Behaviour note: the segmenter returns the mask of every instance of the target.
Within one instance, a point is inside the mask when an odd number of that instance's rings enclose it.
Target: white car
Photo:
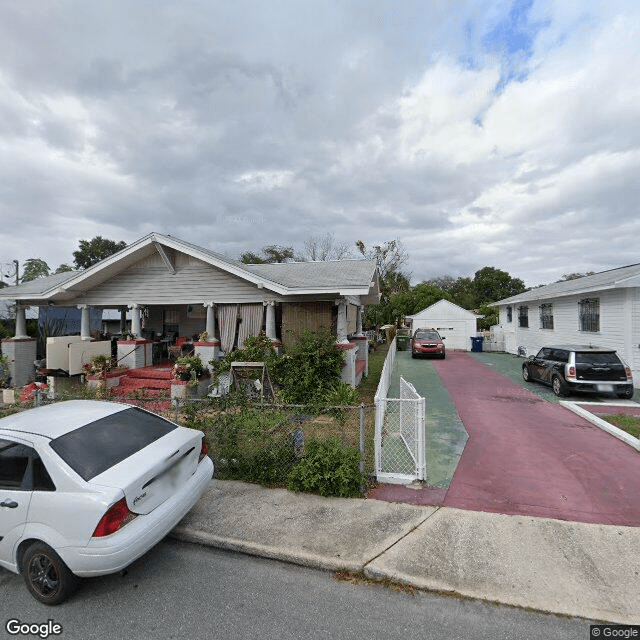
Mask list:
[[[130,405],[108,402],[77,400],[53,404],[15,414],[0,420],[0,566],[23,575],[28,589],[37,600],[49,605],[60,604],[75,589],[78,577],[100,576],[122,570],[160,541],[183,517],[199,499],[214,475],[203,432],[181,427],[152,413]]]

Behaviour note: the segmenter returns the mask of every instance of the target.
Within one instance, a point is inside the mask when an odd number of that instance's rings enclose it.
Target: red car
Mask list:
[[[437,330],[433,329],[417,329],[414,334],[411,343],[412,358],[420,356],[435,356],[444,359],[446,356],[445,346],[443,340]]]

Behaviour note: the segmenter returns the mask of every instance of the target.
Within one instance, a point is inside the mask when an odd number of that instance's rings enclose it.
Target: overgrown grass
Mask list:
[[[625,414],[615,414],[611,415],[600,415],[601,418],[621,429],[633,436],[633,437],[640,438],[640,416],[629,415]]]
[[[378,346],[369,356],[368,376],[363,381],[358,389],[359,393],[359,402],[369,405],[373,404],[375,395],[389,347],[388,343]]]

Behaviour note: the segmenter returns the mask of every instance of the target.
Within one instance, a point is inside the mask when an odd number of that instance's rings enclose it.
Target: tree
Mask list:
[[[571,273],[567,274],[563,274],[560,280],[555,282],[560,282],[572,280],[580,278],[587,276],[593,275],[596,273],[593,271],[589,271],[584,273],[576,272]]]
[[[88,241],[84,240],[79,240],[79,249],[73,253],[75,267],[78,269],[85,269],[110,256],[126,247],[126,243],[123,241],[116,242],[112,240],[103,238],[101,236],[97,236]]]
[[[263,247],[262,252],[263,256],[261,256],[252,252],[246,252],[241,255],[240,259],[243,264],[283,263],[294,260],[294,251],[293,247],[285,247],[277,245],[271,245]]]
[[[34,280],[41,277],[47,277],[50,273],[50,269],[47,263],[43,260],[39,258],[30,258],[25,261],[23,269],[23,274],[21,278],[22,283]]]
[[[506,272],[496,268],[488,266],[476,271],[473,281],[473,286],[476,298],[476,305],[478,306],[512,296],[524,292],[526,288],[523,281],[517,278],[513,278]]]
[[[465,309],[473,309],[477,307],[476,294],[473,282],[471,278],[462,276],[457,278],[447,275],[443,275],[429,280],[425,283],[436,286],[450,296],[450,301]]]
[[[304,249],[303,253],[300,257],[300,261],[319,261],[340,260],[352,257],[352,250],[348,242],[337,242],[333,233],[328,232],[324,235],[312,236],[304,242]]]
[[[71,266],[65,263],[61,264],[60,264],[54,273],[55,274],[70,272],[74,270]]]
[[[479,307],[478,312],[479,314],[485,316],[478,320],[478,329],[489,329],[494,325],[498,324],[499,318],[499,313],[497,307],[490,307],[484,304]]]

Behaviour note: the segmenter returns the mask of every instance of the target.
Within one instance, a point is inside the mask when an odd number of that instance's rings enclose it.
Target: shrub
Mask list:
[[[288,478],[288,487],[291,491],[313,493],[328,497],[353,497],[361,494],[361,488],[365,483],[365,479],[359,470],[360,455],[358,449],[345,447],[337,437],[332,436],[324,440],[310,439],[305,445],[305,454],[296,466],[290,472]]]
[[[274,380],[279,386],[282,400],[287,403],[317,405],[324,404],[340,380],[344,362],[342,350],[335,345],[335,337],[327,330],[322,329],[315,331],[306,330],[301,333],[297,342],[290,350],[288,354],[274,362],[272,367]]]
[[[216,462],[216,477],[225,480],[235,480],[260,483],[269,486],[286,484],[289,471],[295,459],[294,442],[291,434],[293,427],[288,420],[286,414],[279,412],[257,411],[244,408],[239,410],[231,409],[214,417],[190,421],[188,426],[203,430],[207,435],[210,446],[210,453]]]
[[[262,331],[259,336],[247,337],[244,341],[243,349],[236,349],[227,354],[223,359],[219,360],[214,359],[210,361],[214,377],[214,382],[217,383],[220,374],[230,371],[232,362],[265,362],[270,372],[277,356],[270,339]]]

